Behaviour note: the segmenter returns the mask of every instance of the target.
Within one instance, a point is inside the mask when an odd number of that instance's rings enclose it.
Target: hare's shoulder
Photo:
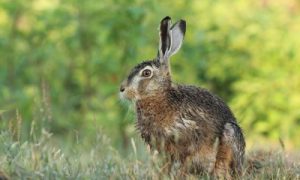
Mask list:
[[[182,110],[195,110],[199,111],[203,113],[209,114],[210,117],[213,117],[217,119],[230,120],[230,121],[235,119],[230,109],[223,100],[219,97],[213,94],[207,90],[206,89],[190,85],[173,85],[172,89],[169,92],[169,97],[170,101],[176,104],[181,107]]]
[[[206,104],[211,105],[218,104],[225,105],[224,101],[222,99],[208,91],[209,90],[199,87],[198,87],[191,85],[183,85],[175,84],[177,85],[173,85],[169,92],[169,94],[170,98],[176,100],[188,103],[197,104]]]

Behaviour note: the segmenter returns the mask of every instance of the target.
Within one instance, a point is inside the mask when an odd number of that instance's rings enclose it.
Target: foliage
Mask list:
[[[114,0],[88,1],[71,0],[59,1],[35,0],[31,1],[19,0],[10,1],[0,0],[0,119],[3,128],[15,118],[17,112],[19,121],[23,122],[21,138],[28,139],[25,132],[30,130],[30,126],[42,127],[60,137],[67,138],[74,132],[82,133],[87,137],[93,137],[96,132],[95,126],[101,126],[106,134],[113,140],[113,144],[128,146],[130,137],[134,135],[134,115],[118,99],[119,84],[131,67],[142,60],[155,57],[158,40],[157,24],[162,17],[169,15],[176,19],[183,18],[187,20],[187,35],[182,49],[172,60],[173,79],[178,82],[199,85],[207,88],[224,98],[232,108],[245,132],[249,144],[254,141],[266,139],[270,142],[276,142],[280,137],[288,147],[300,147],[298,139],[300,135],[300,83],[299,79],[300,61],[300,38],[297,34],[300,29],[300,3],[294,0],[268,1],[192,1],[186,0],[172,1]]]

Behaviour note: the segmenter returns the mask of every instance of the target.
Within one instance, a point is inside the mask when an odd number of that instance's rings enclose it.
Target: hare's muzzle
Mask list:
[[[124,92],[125,90],[125,88],[122,84],[120,87],[120,92]]]

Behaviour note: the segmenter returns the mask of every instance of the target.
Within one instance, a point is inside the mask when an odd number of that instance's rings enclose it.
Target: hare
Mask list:
[[[193,86],[181,85],[172,82],[169,59],[173,55],[180,49],[183,41],[186,29],[186,22],[182,19],[172,25],[171,18],[168,16],[161,20],[160,27],[160,40],[158,53],[157,57],[151,60],[140,63],[133,68],[128,76],[122,83],[120,89],[120,97],[134,101],[137,118],[136,126],[145,142],[149,144],[150,148],[166,155],[170,165],[168,169],[171,170],[175,163],[178,171],[181,175],[192,173],[208,173],[215,176],[229,179],[234,175],[240,175],[244,158],[245,144],[243,133],[229,107],[218,97],[212,94],[207,90]]]

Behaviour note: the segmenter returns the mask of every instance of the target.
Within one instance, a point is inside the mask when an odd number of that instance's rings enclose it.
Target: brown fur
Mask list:
[[[165,48],[159,50],[159,54],[157,58],[151,61],[146,61],[139,64],[133,68],[127,79],[125,79],[120,88],[121,96],[132,100],[135,102],[137,118],[136,126],[145,142],[150,145],[150,148],[158,150],[161,154],[165,154],[169,172],[175,163],[180,165],[177,173],[184,176],[185,174],[192,173],[198,174],[207,173],[223,178],[230,179],[233,174],[240,174],[243,162],[245,143],[241,128],[238,125],[234,116],[228,106],[218,97],[204,89],[193,86],[178,85],[173,83],[171,79],[169,61],[169,55],[175,53],[170,50],[180,47],[179,40],[183,40],[183,36],[185,31],[185,22],[181,20],[177,23],[177,26],[172,26],[176,36],[172,38],[177,40],[177,44],[173,45],[169,39],[172,34],[169,32],[168,36],[161,37],[161,44]],[[161,30],[168,31],[169,25],[165,26],[170,23],[171,18],[167,17],[162,20]],[[146,69],[151,71],[151,76],[144,77],[142,72]],[[171,43],[162,42],[166,40]]]
[[[138,119],[137,126],[146,142],[150,144],[151,147],[157,149],[163,153],[167,152],[172,162],[179,162],[182,164],[181,173],[184,174],[191,172],[199,173],[200,172],[210,172],[213,170],[216,153],[213,148],[214,138],[209,135],[209,130],[207,137],[202,137],[202,143],[192,140],[198,138],[189,130],[198,129],[210,129],[207,124],[203,124],[202,128],[195,125],[196,127],[190,126],[185,129],[179,129],[172,133],[168,133],[167,129],[174,126],[177,121],[176,118],[180,116],[180,112],[176,104],[169,104],[167,94],[162,93],[155,96],[148,97],[136,102]],[[223,158],[222,154],[224,154],[223,149],[223,143],[218,147],[222,152],[218,152],[217,158]],[[224,164],[222,160],[222,164],[218,165],[215,169],[222,168],[223,164]],[[229,166],[225,168],[229,170]]]
[[[233,160],[233,153],[229,144],[228,144],[222,140],[221,141],[218,150],[217,157],[216,155],[216,160],[214,172],[214,175],[218,177],[221,177],[225,175],[226,179],[231,179],[230,171],[231,167],[230,166]]]
[[[171,87],[163,93],[158,93],[153,96],[149,96],[142,98],[136,102],[137,118],[137,127],[141,134],[143,139],[149,144],[152,149],[156,149],[161,153],[167,154],[170,166],[168,169],[176,162],[180,162],[181,166],[178,172],[182,175],[190,173],[210,173],[218,177],[224,176],[226,179],[230,179],[232,172],[235,168],[234,159],[234,154],[232,144],[239,143],[234,141],[234,131],[230,124],[225,126],[221,124],[221,130],[216,129],[216,124],[210,115],[205,110],[201,111],[201,109],[189,108],[188,104],[180,101],[175,103],[173,95],[171,95],[174,90],[178,93],[181,88],[176,86]],[[185,126],[175,126],[183,119],[194,119],[195,117],[200,118],[199,121],[186,121],[190,123]],[[217,147],[214,149],[214,145],[218,137],[220,137],[220,142],[217,142]],[[216,135],[221,133],[221,136]],[[185,108],[184,110],[180,108]]]

